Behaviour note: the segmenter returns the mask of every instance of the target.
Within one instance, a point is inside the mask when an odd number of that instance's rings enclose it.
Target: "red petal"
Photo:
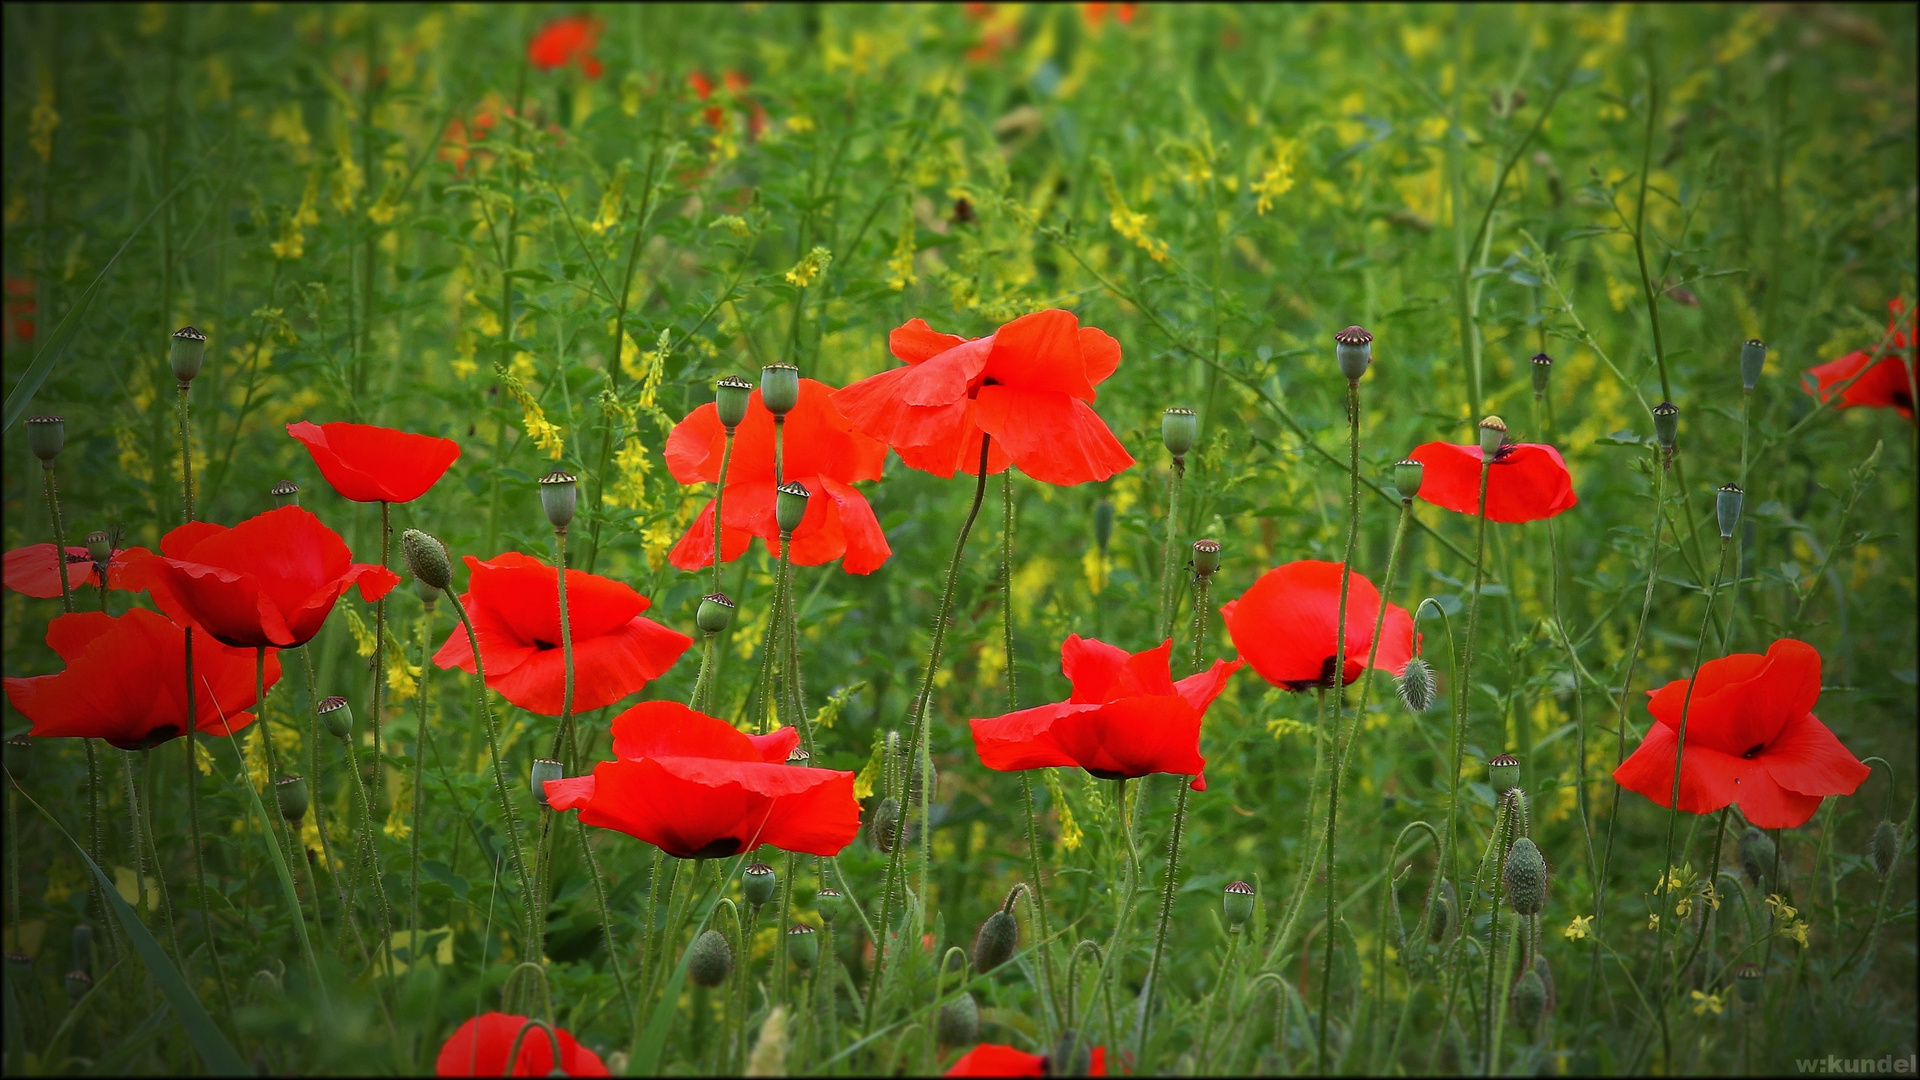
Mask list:
[[[1034,479],[1060,486],[1103,480],[1131,466],[1134,460],[1089,405],[1064,393],[989,385],[981,388],[974,415],[975,423],[1006,449],[1014,464]]]
[[[1677,730],[1685,711],[1688,746],[1703,745],[1737,757],[1770,743],[1790,723],[1809,714],[1819,695],[1821,680],[1821,657],[1809,644],[1791,639],[1776,640],[1765,655],[1734,654],[1702,664],[1693,681],[1692,700],[1687,702],[1688,680],[1676,680],[1650,694],[1648,709],[1662,725]]]
[[[45,599],[61,597],[59,566],[54,556],[54,544],[40,543],[10,550],[5,553],[3,575],[4,587],[28,596]],[[76,589],[97,582],[97,574],[85,547],[69,545],[66,549],[69,556],[68,567],[69,588]]]
[[[317,425],[304,421],[288,424],[288,433],[305,445],[325,478],[346,499],[363,502],[411,502],[433,486],[460,456],[460,445],[448,439],[408,433],[379,426],[340,422]]]
[[[1488,471],[1487,516],[1490,521],[1517,523],[1553,517],[1578,503],[1563,459],[1555,448],[1541,444],[1513,444]],[[1480,476],[1483,455],[1479,447],[1433,442],[1416,447],[1408,456],[1426,465],[1418,497],[1447,509],[1470,515],[1479,514]]]
[[[1810,714],[1804,714],[1784,728],[1754,760],[1785,790],[1807,796],[1852,795],[1870,774],[1870,769],[1857,759],[1824,724]]]
[[[730,762],[693,758],[605,761],[596,766],[591,800],[580,805],[575,795],[567,805],[578,805],[583,823],[626,832],[681,858],[709,851],[717,841],[731,841],[738,852],[766,843],[791,851],[829,856],[836,854],[857,836],[860,812],[852,793],[854,773],[751,762]],[[750,789],[749,782],[778,789],[772,796]]]
[[[943,1075],[960,1077],[1046,1077],[1047,1060],[1045,1056],[1023,1052],[1009,1046],[997,1044],[979,1044],[957,1060]]]
[[[983,375],[995,382],[1017,390],[1063,394],[1089,401],[1096,396],[1081,351],[1078,320],[1070,311],[1051,309],[1022,316],[1002,326],[992,338],[992,351]]]
[[[569,1076],[608,1076],[608,1069],[594,1052],[582,1046],[565,1029],[555,1028],[551,1039],[540,1027],[530,1027],[526,1017],[491,1011],[465,1021],[443,1045],[436,1059],[436,1075],[443,1077],[488,1076],[549,1076],[555,1071],[554,1042],[559,1042],[561,1072]],[[518,1052],[510,1075],[507,1069],[509,1056],[518,1042]]]
[[[764,761],[764,755],[750,737],[726,722],[671,701],[651,701],[638,704],[620,714],[612,722],[612,751],[616,757],[635,760],[648,757],[673,756],[693,756],[739,761]]]
[[[1245,662],[1238,660],[1228,661],[1217,660],[1204,672],[1189,676],[1175,683],[1175,691],[1194,708],[1203,713],[1224,689],[1229,677],[1243,666]]]
[[[1688,813],[1703,814],[1718,810],[1740,797],[1742,780],[1752,771],[1750,764],[1736,757],[1703,747],[1689,746],[1682,760],[1682,783],[1680,793],[1680,809]],[[1674,732],[1663,725],[1657,724],[1650,728],[1641,744],[1613,773],[1614,779],[1623,787],[1643,795],[1662,808],[1672,806],[1673,779],[1677,742]]]
[[[934,332],[924,319],[914,318],[891,332],[889,336],[889,347],[893,356],[909,364],[921,363],[961,344],[968,340],[955,335]]]
[[[1079,345],[1088,381],[1096,386],[1113,374],[1121,361],[1121,349],[1118,342],[1102,330],[1092,327],[1081,327],[1078,332]]]
[[[1221,606],[1221,614],[1236,648],[1261,676],[1274,685],[1301,690],[1321,682],[1339,646],[1334,634],[1339,615],[1340,563],[1302,559],[1268,571],[1238,599]],[[1345,683],[1355,680],[1364,668],[1381,599],[1373,584],[1362,574],[1350,575],[1347,609]],[[1410,656],[1411,618],[1403,610],[1390,606],[1378,666],[1404,670],[1406,658],[1399,652],[1404,641]]]
[[[1113,688],[1131,655],[1125,649],[1098,640],[1071,634],[1062,644],[1062,670],[1072,685],[1071,701],[1075,703],[1099,703],[1114,698]]]

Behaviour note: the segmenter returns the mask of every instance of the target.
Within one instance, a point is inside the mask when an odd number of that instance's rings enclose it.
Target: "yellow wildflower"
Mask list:
[[[1696,989],[1691,992],[1691,998],[1694,1003],[1692,1007],[1693,1014],[1697,1016],[1704,1016],[1710,1012],[1716,1016],[1722,1013],[1724,1005],[1724,995],[1720,993],[1708,994]]]
[[[1591,916],[1575,916],[1565,930],[1564,935],[1567,940],[1573,941],[1584,940],[1589,936],[1590,927],[1595,917]]]
[[[1661,919],[1660,914],[1653,913],[1648,916],[1648,931],[1659,930]]]
[[[54,133],[62,120],[54,106],[54,88],[51,72],[42,66],[38,71],[39,83],[37,97],[29,120],[29,143],[34,152],[43,163],[49,162],[52,154]]]
[[[816,245],[791,269],[783,276],[789,284],[802,288],[809,286],[818,276],[825,272],[832,261],[833,256],[831,251],[825,247]]]
[[[1790,905],[1781,895],[1776,893],[1767,895],[1765,902],[1773,914],[1774,918],[1780,921],[1786,921],[1794,919],[1797,914],[1797,909]]]
[[[354,640],[356,653],[362,657],[371,657],[375,650],[375,638],[372,631],[352,606],[345,606],[344,609],[347,625]]]
[[[1075,821],[1056,770],[1050,768],[1042,771],[1050,798],[1055,808],[1059,819],[1061,832],[1060,841],[1063,848],[1068,851],[1077,850],[1083,842],[1084,834]]]
[[[1785,930],[1786,936],[1794,940],[1802,947],[1806,947],[1809,943],[1808,932],[1810,928],[1808,923],[1796,919]]]
[[[1271,160],[1262,176],[1252,184],[1250,190],[1257,196],[1256,211],[1258,215],[1265,215],[1276,199],[1294,187],[1294,166],[1299,146],[1296,141],[1275,136],[1272,143],[1270,153]]]
[[[527,391],[521,380],[515,373],[496,363],[494,368],[496,376],[521,408],[524,414],[523,425],[529,437],[555,461],[564,456],[564,441],[558,427],[546,418],[540,406]]]

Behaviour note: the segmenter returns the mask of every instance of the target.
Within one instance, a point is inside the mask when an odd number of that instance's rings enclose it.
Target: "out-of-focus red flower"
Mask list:
[[[890,350],[908,365],[871,376],[832,394],[833,405],[858,429],[892,447],[908,466],[948,478],[957,470],[977,473],[983,435],[992,435],[987,465],[990,474],[1015,466],[1036,480],[1060,486],[1102,480],[1131,466],[1134,460],[1088,403],[1096,398],[1095,386],[1113,374],[1122,357],[1118,342],[1098,328],[1080,326],[1073,313],[1055,308],[1014,319],[989,336],[970,340],[933,331],[923,319],[914,319],[890,333]]]
[[[1813,377],[1807,388],[1820,401],[1833,401],[1836,408],[1868,407],[1893,409],[1911,422],[1915,418],[1912,375],[1908,359],[1902,355],[1915,341],[1910,321],[1904,330],[1900,321],[1906,309],[1903,299],[1895,298],[1888,305],[1891,316],[1888,330],[1891,340],[1889,352],[1876,362],[1869,351],[1858,350],[1809,369],[1805,375]],[[1842,391],[1833,389],[1849,380],[1855,380]]]
[[[849,573],[866,574],[876,569],[890,556],[890,547],[866,498],[851,484],[881,478],[887,446],[855,430],[829,401],[833,388],[812,379],[801,379],[798,403],[786,416],[783,440],[783,479],[802,483],[811,492],[806,515],[792,537],[791,558],[798,565],[817,565],[838,558]],[[724,497],[723,559],[730,562],[746,552],[752,536],[759,536],[776,554],[779,534],[775,517],[774,422],[757,389],[751,393],[747,415],[736,430]],[[713,402],[696,408],[672,430],[664,456],[673,477],[682,484],[718,482],[726,435]],[[713,556],[713,507],[710,501],[669,555],[673,565],[689,572],[711,564]]]
[[[450,119],[443,134],[438,154],[440,159],[453,165],[457,173],[463,173],[470,159],[491,160],[491,153],[476,145],[485,141],[498,122],[499,114],[512,115],[512,111],[494,95],[489,94],[466,118],[455,116]]]
[[[576,64],[589,80],[597,80],[603,73],[602,63],[592,54],[603,28],[601,21],[589,16],[569,16],[549,21],[529,43],[528,62],[543,70],[553,70],[571,63]]]
[[[564,704],[565,663],[559,616],[556,568],[522,553],[508,552],[487,561],[465,556],[470,572],[469,591],[459,597],[472,619],[486,668],[487,685],[517,706],[542,715],[559,716]],[[690,638],[641,616],[651,602],[623,583],[570,568],[567,572],[568,620],[573,640],[576,713],[601,708],[635,692],[668,670],[692,643]],[[475,672],[472,650],[463,627],[456,627],[433,658],[437,666]]]
[[[1680,810],[1703,815],[1737,802],[1748,823],[1761,828],[1792,828],[1807,822],[1827,795],[1851,795],[1871,772],[1811,713],[1821,687],[1821,657],[1811,645],[1792,639],[1775,640],[1766,654],[1734,654],[1702,664],[1694,677],[1691,701],[1687,700],[1689,680],[1677,680],[1649,693],[1648,709],[1656,720],[1641,744],[1614,772],[1615,781],[1664,807],[1671,807],[1676,757],[1681,771]],[[1685,754],[1678,753],[1679,732],[1683,711],[1686,717]]]
[[[417,498],[433,486],[460,456],[461,448],[454,440],[341,421],[317,425],[303,421],[287,425],[289,434],[305,445],[324,477],[344,497],[352,501],[404,503]]]
[[[722,72],[722,84],[727,95],[735,99],[747,111],[747,126],[750,137],[759,138],[769,125],[768,115],[763,107],[744,92],[752,85],[749,77],[738,71],[729,69]],[[708,101],[714,94],[716,86],[704,72],[696,69],[688,75],[688,83],[699,101]],[[726,110],[717,103],[704,108],[702,114],[707,123],[717,130],[726,124]]]
[[[61,596],[59,568],[54,556],[54,544],[42,543],[5,551],[3,577],[4,587],[28,596],[46,599]],[[67,554],[69,586],[74,590],[99,584],[99,574],[85,547],[68,545]],[[130,559],[150,554],[142,547],[114,549],[108,563],[108,588],[128,588],[122,579]]]
[[[1049,1075],[1048,1060],[1045,1055],[1026,1053],[1004,1044],[982,1044],[977,1045],[956,1061],[943,1075],[965,1077],[1043,1077]],[[1090,1053],[1088,1076],[1107,1076],[1105,1047],[1093,1047]]]
[[[57,616],[48,626],[46,641],[67,664],[58,674],[4,679],[4,691],[16,710],[33,721],[31,736],[100,738],[121,749],[147,749],[184,734],[188,720],[186,700],[185,635],[182,628],[158,613],[135,607],[118,618],[99,611]],[[255,717],[247,710],[255,704],[255,652],[223,645],[202,634],[194,637],[193,670],[195,689],[193,720],[197,732],[227,736],[246,727]],[[266,686],[271,687],[281,675],[278,657],[269,649],[265,667]]]
[[[1222,617],[1241,657],[1271,684],[1293,691],[1333,687],[1342,563],[1302,559],[1267,571],[1241,597],[1220,606]],[[1348,585],[1345,662],[1340,685],[1352,684],[1364,670],[1373,645],[1373,629],[1383,598],[1366,576],[1352,572]],[[1375,666],[1398,677],[1414,652],[1415,638],[1412,618],[1404,608],[1388,603]]]
[[[29,342],[33,340],[36,330],[37,303],[33,279],[14,277],[5,279],[4,321],[7,335],[21,342]]]
[[[1082,17],[1090,28],[1100,29],[1109,16],[1123,26],[1131,26],[1138,15],[1141,4],[1131,3],[1086,2],[1080,5]]]
[[[853,794],[854,772],[785,765],[799,735],[790,727],[762,737],[747,736],[728,723],[673,702],[655,701],[635,705],[613,721],[615,760],[598,763],[591,775],[548,781],[545,789],[554,810],[579,809],[583,823],[625,832],[680,858],[720,858],[751,850],[764,844],[792,852],[832,856],[853,841],[859,829],[859,806]]]
[[[1102,779],[1132,778],[1158,772],[1193,776],[1192,789],[1205,791],[1204,760],[1198,747],[1202,717],[1242,661],[1216,661],[1207,671],[1173,682],[1169,669],[1172,642],[1134,654],[1111,644],[1070,634],[1062,646],[1062,668],[1074,688],[1069,701],[970,722],[976,749],[984,765],[1003,772],[1055,766],[1077,766]]]
[[[1569,472],[1557,448],[1543,444],[1511,443],[1501,446],[1488,473],[1486,517],[1495,522],[1520,523],[1552,517],[1578,504]],[[1443,508],[1469,515],[1478,515],[1483,452],[1480,447],[1432,441],[1415,448],[1408,456],[1425,464],[1419,497]]]
[[[1017,42],[1021,14],[1019,5],[1004,5],[993,3],[966,3],[962,9],[969,20],[981,25],[981,38],[967,51],[966,58],[974,62],[987,62],[995,60],[1000,53]]]
[[[519,1076],[540,1077],[555,1075],[589,1077],[610,1076],[608,1068],[593,1051],[580,1045],[569,1032],[555,1026],[552,1039],[540,1027],[528,1027],[529,1018],[500,1012],[487,1012],[464,1022],[442,1046],[435,1065],[437,1077],[482,1077]],[[519,1052],[509,1072],[508,1062],[516,1037],[519,1041]],[[555,1063],[554,1044],[557,1038],[560,1059]]]
[[[317,634],[340,595],[356,584],[367,601],[377,600],[399,582],[399,576],[385,567],[355,563],[344,540],[303,507],[289,506],[262,513],[231,528],[207,522],[189,522],[163,536],[160,554],[129,559],[123,580],[130,589],[149,589],[157,605],[178,623],[200,626],[222,643],[240,647],[300,647]]]

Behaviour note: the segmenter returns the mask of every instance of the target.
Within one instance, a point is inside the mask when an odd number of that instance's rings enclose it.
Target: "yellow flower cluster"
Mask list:
[[[784,276],[788,283],[800,288],[806,288],[829,267],[833,258],[832,252],[826,247],[816,245],[791,269]]]
[[[1250,190],[1257,196],[1256,213],[1264,216],[1271,208],[1274,200],[1294,187],[1294,167],[1298,151],[1297,141],[1274,136],[1269,153],[1270,161],[1260,178],[1250,185]]]
[[[523,425],[529,437],[555,461],[564,456],[564,442],[559,427],[546,418],[543,410],[526,389],[520,378],[503,366],[496,364],[494,368],[497,377],[523,411]]]
[[[304,254],[305,228],[319,224],[317,201],[319,190],[319,174],[310,174],[299,206],[283,223],[281,238],[270,245],[273,254],[278,260],[299,260]]]
[[[1565,930],[1564,935],[1567,940],[1574,941],[1584,940],[1589,936],[1590,928],[1595,916],[1575,916]]]
[[[1063,848],[1068,851],[1075,851],[1083,844],[1084,834],[1075,821],[1056,769],[1049,768],[1042,770],[1049,793],[1059,819],[1061,832],[1060,841]]]
[[[1106,196],[1112,208],[1109,217],[1110,224],[1120,235],[1133,243],[1157,262],[1167,261],[1169,249],[1168,242],[1150,235],[1151,218],[1147,215],[1129,208],[1108,165],[1102,160],[1097,160],[1096,164]]]

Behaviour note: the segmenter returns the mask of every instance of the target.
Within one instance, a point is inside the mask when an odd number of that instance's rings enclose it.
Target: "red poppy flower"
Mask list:
[[[1099,30],[1109,15],[1123,26],[1131,26],[1138,14],[1139,4],[1133,3],[1086,2],[1080,5],[1082,16],[1090,30]]]
[[[288,424],[288,433],[305,445],[325,478],[343,497],[353,501],[403,503],[419,498],[439,480],[460,455],[461,447],[450,439],[408,433],[378,426],[339,422],[317,425],[304,421]]]
[[[890,547],[867,500],[851,483],[881,478],[887,447],[855,430],[830,403],[831,386],[802,378],[797,406],[787,414],[782,445],[784,479],[803,483],[811,494],[806,515],[792,536],[792,561],[799,565],[817,565],[838,558],[849,573],[866,574],[878,568],[890,556]],[[736,430],[724,499],[723,559],[730,562],[746,552],[752,536],[759,536],[776,552],[779,533],[775,515],[774,450],[775,424],[757,389],[750,394],[748,413]],[[673,429],[666,444],[665,459],[674,478],[684,484],[718,481],[726,437],[714,403],[699,406]],[[669,555],[673,565],[689,572],[711,564],[713,555],[713,509],[710,501]]]
[[[1869,407],[1894,409],[1911,422],[1914,418],[1913,386],[1908,361],[1899,353],[1914,342],[1910,332],[1900,328],[1900,318],[1905,310],[1904,301],[1897,298],[1889,302],[1891,347],[1889,353],[1876,362],[1869,351],[1858,350],[1812,368],[1806,372],[1816,383],[1808,388],[1820,401],[1833,400],[1835,386],[1854,379],[1838,397],[1835,408]],[[1864,369],[1865,374],[1853,379]]]
[[[1331,687],[1336,651],[1335,628],[1338,622],[1342,563],[1302,559],[1267,571],[1242,596],[1221,606],[1220,613],[1240,655],[1268,682],[1291,691]],[[1346,627],[1346,654],[1341,686],[1354,682],[1365,668],[1373,643],[1373,629],[1382,599],[1377,589],[1366,577],[1356,572],[1349,579]],[[1415,637],[1412,618],[1404,608],[1388,603],[1375,667],[1399,676],[1414,652]]]
[[[558,1071],[565,1076],[610,1076],[608,1068],[593,1051],[580,1045],[570,1033],[555,1026],[553,1039],[540,1027],[528,1027],[528,1017],[490,1011],[468,1020],[444,1043],[436,1062],[436,1076],[445,1077],[551,1076],[555,1074],[554,1042],[557,1038],[559,1053]],[[509,1073],[507,1063],[517,1037],[520,1049]]]
[[[976,1046],[956,1061],[943,1075],[965,1077],[1043,1077],[1049,1075],[1047,1056],[1027,1053],[1006,1045],[982,1043]],[[1106,1076],[1105,1047],[1095,1047],[1090,1051],[1088,1076]]]
[[[364,600],[376,601],[401,580],[386,567],[354,563],[345,541],[304,508],[289,506],[265,512],[230,528],[207,522],[189,522],[163,536],[160,553],[129,560],[125,578],[128,588],[149,590],[157,604],[178,623],[198,625],[223,643],[238,647],[298,647],[317,634],[336,601],[351,586],[358,585]]]
[[[1805,823],[1818,808],[1823,796],[1852,794],[1871,772],[1810,712],[1821,691],[1821,657],[1810,645],[1793,639],[1776,640],[1765,655],[1742,653],[1703,663],[1696,674],[1691,703],[1686,702],[1689,680],[1677,680],[1649,693],[1649,710],[1656,720],[1639,747],[1614,772],[1615,781],[1666,808],[1671,806],[1675,757],[1681,758],[1680,810],[1703,815],[1737,802],[1749,823],[1760,828],[1791,828]],[[1687,716],[1685,755],[1678,754],[1677,742],[1683,710]]]
[[[766,844],[792,852],[833,856],[854,840],[859,828],[859,807],[853,793],[854,773],[784,764],[800,739],[792,727],[759,737],[746,735],[728,723],[673,702],[655,701],[637,704],[612,722],[616,760],[598,763],[592,775],[548,781],[545,788],[554,810],[579,809],[584,823],[625,832],[680,858],[722,858]]]
[[[34,281],[24,278],[6,278],[4,287],[5,295],[4,320],[7,334],[22,342],[31,342],[36,332],[35,316],[37,312]]]
[[[1242,661],[1217,661],[1205,672],[1174,682],[1168,673],[1172,642],[1135,654],[1103,642],[1071,634],[1062,645],[1062,668],[1074,688],[1069,701],[970,722],[977,751],[986,767],[1006,772],[1052,766],[1077,766],[1102,779],[1131,778],[1158,772],[1193,776],[1192,789],[1205,791],[1204,760],[1198,749],[1202,716]]]
[[[135,608],[118,617],[99,612],[64,614],[50,622],[45,640],[67,664],[58,674],[4,680],[5,694],[16,710],[33,721],[31,736],[100,738],[121,749],[146,749],[182,735],[187,721],[185,678],[185,636],[182,628],[156,612]],[[245,728],[254,718],[247,710],[256,703],[254,650],[227,647],[201,634],[194,637],[193,673],[196,683],[193,718],[197,732],[224,736]],[[270,649],[265,664],[266,685],[270,687],[280,678],[280,662]]]
[[[599,79],[603,70],[601,62],[592,54],[604,26],[599,19],[586,16],[570,16],[549,21],[529,43],[528,62],[543,70],[552,70],[576,62],[588,79]]]
[[[466,555],[470,576],[469,591],[459,598],[472,619],[486,665],[487,685],[517,706],[542,715],[559,716],[564,703],[565,660],[559,618],[557,577],[553,566],[518,552],[507,552],[487,562]],[[573,639],[576,713],[610,705],[667,672],[693,640],[640,615],[651,603],[626,584],[571,568],[567,571],[568,619]],[[456,626],[433,660],[440,667],[475,672],[471,645],[463,628]]]
[[[4,555],[4,569],[0,576],[6,588],[37,599],[58,598],[61,594],[58,565],[55,560],[53,543],[41,543],[7,551]],[[74,590],[99,584],[99,575],[85,547],[69,545],[67,551],[69,586]],[[124,588],[122,576],[130,558],[150,554],[143,548],[114,549],[108,564],[108,588]]]
[[[1111,375],[1121,361],[1119,343],[1098,328],[1080,327],[1073,313],[1054,308],[1015,319],[988,337],[970,340],[933,331],[922,319],[913,319],[890,334],[890,351],[909,365],[878,374],[833,393],[833,404],[859,429],[891,446],[908,466],[949,478],[957,469],[976,474],[983,434],[992,436],[987,470],[997,474],[1013,464],[1035,479],[1060,486],[1102,480],[1132,465],[1134,460],[1091,407],[1096,385]]]
[[[1488,473],[1486,516],[1493,522],[1519,523],[1552,517],[1576,505],[1577,500],[1565,462],[1556,448],[1542,444],[1510,443],[1500,448]],[[1443,508],[1469,515],[1478,515],[1483,454],[1480,447],[1431,441],[1415,448],[1408,456],[1426,466],[1418,497]]]

